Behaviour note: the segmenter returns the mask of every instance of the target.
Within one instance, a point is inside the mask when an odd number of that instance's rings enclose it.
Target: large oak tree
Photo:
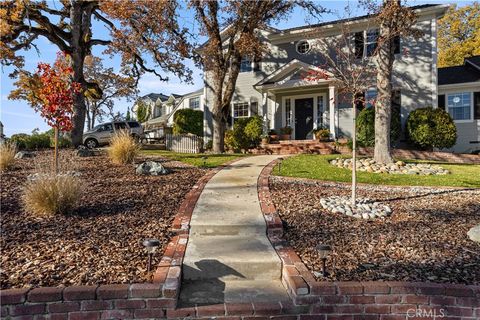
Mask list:
[[[35,47],[35,41],[40,37],[46,38],[60,50],[71,57],[74,81],[80,83],[82,87],[81,93],[75,95],[73,120],[72,141],[75,146],[81,144],[86,112],[85,99],[85,91],[95,92],[99,99],[102,95],[101,89],[97,83],[86,80],[84,73],[85,58],[91,54],[94,46],[107,46],[108,52],[121,54],[123,63],[133,65],[134,72],[142,70],[156,74],[162,80],[168,80],[166,73],[173,74],[185,80],[191,80],[191,72],[183,65],[183,59],[189,56],[189,47],[186,40],[187,33],[179,27],[177,20],[177,2],[172,0],[132,0],[128,1],[118,0],[62,0],[60,5],[56,2],[20,0],[3,0],[0,4],[0,55],[2,64],[14,66],[16,71],[13,76],[24,67],[24,58],[21,54],[21,50],[29,50]],[[110,32],[109,38],[96,38],[92,26],[92,18],[100,21]],[[145,55],[150,55],[152,63],[148,65]]]
[[[302,1],[276,0],[226,1],[213,1],[193,0],[189,3],[194,9],[203,34],[207,36],[208,40],[199,50],[203,67],[211,81],[210,85],[213,96],[209,106],[213,116],[213,152],[224,152],[224,135],[230,108],[230,104],[233,96],[242,58],[247,55],[252,59],[257,59],[263,55],[266,49],[261,40],[258,30],[263,28],[272,22],[287,17],[296,6],[302,6],[314,14],[319,14],[324,10],[312,2]]]

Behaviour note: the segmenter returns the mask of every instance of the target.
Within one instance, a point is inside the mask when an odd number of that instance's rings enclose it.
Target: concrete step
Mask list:
[[[281,261],[265,235],[235,236],[209,236],[191,235],[186,251],[183,263],[183,279],[188,280],[213,279],[225,280],[256,279],[267,280],[280,279],[281,273]]]
[[[287,293],[280,280],[239,280],[223,281],[216,279],[211,280],[183,281],[179,301],[180,307],[189,307],[197,305],[205,305],[227,303],[269,302],[275,302],[289,300]]]

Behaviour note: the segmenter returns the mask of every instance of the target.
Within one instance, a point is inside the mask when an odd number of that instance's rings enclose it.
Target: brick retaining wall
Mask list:
[[[278,319],[361,320],[387,320],[430,319],[438,319],[467,320],[480,319],[480,286],[447,285],[424,283],[394,282],[317,282],[295,252],[283,239],[282,223],[271,200],[269,188],[269,176],[275,164],[273,161],[262,172],[258,181],[259,200],[266,220],[268,236],[283,262],[282,280],[292,300],[269,303],[230,303],[192,308],[176,308],[181,282],[181,267],[188,239],[190,218],[201,191],[210,178],[222,168],[213,169],[197,182],[181,205],[172,227],[178,233],[168,245],[153,278],[153,283],[123,284],[92,286],[73,286],[64,288],[48,287],[29,289],[12,289],[0,291],[1,311],[1,319],[139,319],[184,318],[247,320]]]

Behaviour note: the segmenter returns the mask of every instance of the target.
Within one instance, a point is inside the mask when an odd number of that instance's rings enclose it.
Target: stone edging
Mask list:
[[[293,248],[289,246],[283,237],[282,223],[272,199],[269,187],[269,177],[279,160],[274,160],[263,169],[258,180],[258,192],[262,211],[266,220],[268,237],[280,258],[282,262],[282,281],[295,305],[313,305],[310,310],[310,314],[320,314],[357,319],[381,319],[396,319],[412,319],[411,309],[422,312],[426,310],[427,315],[423,314],[422,319],[428,318],[429,311],[434,310],[436,317],[440,319],[440,313],[453,319],[480,319],[480,285],[472,285],[442,284],[432,283],[391,281],[371,281],[363,282],[353,281],[337,282],[317,281],[296,253]],[[419,318],[414,313],[413,318]]]

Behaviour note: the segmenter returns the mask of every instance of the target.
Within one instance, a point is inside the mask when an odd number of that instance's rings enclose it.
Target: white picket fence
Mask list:
[[[200,153],[202,146],[202,138],[198,136],[194,135],[186,134],[166,134],[165,139],[166,149],[172,151],[182,153]]]

